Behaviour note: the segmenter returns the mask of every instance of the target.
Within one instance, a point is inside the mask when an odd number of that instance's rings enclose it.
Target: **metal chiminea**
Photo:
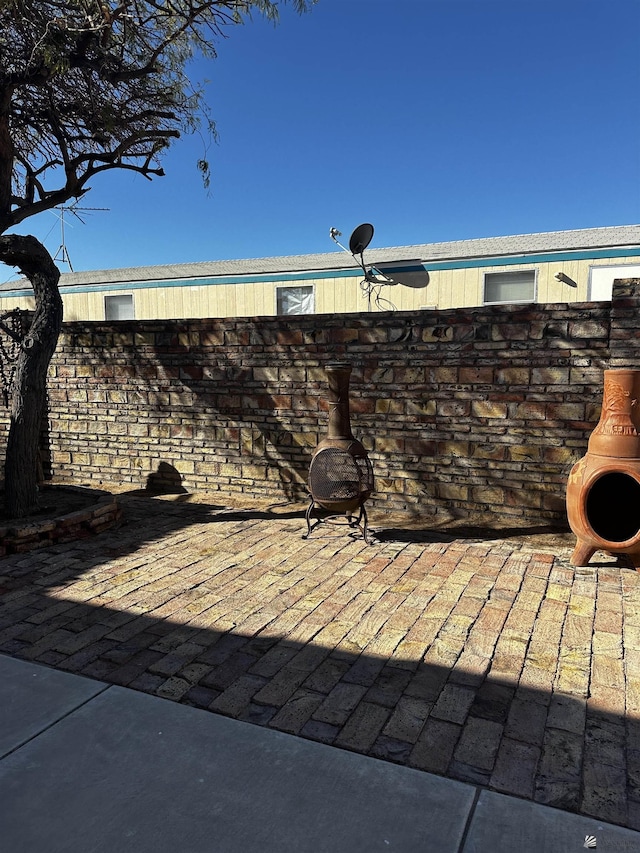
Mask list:
[[[345,517],[350,527],[359,529],[368,545],[373,541],[369,535],[365,502],[373,492],[374,486],[373,470],[365,449],[361,443],[355,439],[351,431],[349,407],[349,379],[352,368],[348,363],[336,362],[327,364],[329,412],[328,434],[318,445],[312,457],[308,479],[310,502],[306,515],[308,531],[303,538],[307,538],[319,523]],[[312,525],[311,518],[313,510],[318,507],[330,514],[320,518]]]

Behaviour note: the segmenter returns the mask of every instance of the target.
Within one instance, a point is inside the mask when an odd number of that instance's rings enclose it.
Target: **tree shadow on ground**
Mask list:
[[[567,601],[574,580],[548,558],[529,552],[493,551],[490,544],[458,541],[452,551],[448,542],[384,544],[379,547],[332,534],[302,541],[300,515],[272,510],[222,511],[216,506],[126,497],[128,521],[117,533],[6,558],[1,566],[0,651],[282,731],[624,825],[638,826],[640,795],[640,721],[594,695],[579,660],[587,642],[577,628],[563,647],[575,617],[557,596],[565,588]],[[550,613],[538,633],[531,597],[537,594]],[[593,572],[602,584],[615,584],[611,567]],[[562,690],[555,685],[555,673],[569,679]],[[548,659],[555,637],[557,658]]]
[[[304,518],[304,509],[292,509],[289,501],[271,502],[259,501],[259,507],[253,508],[249,505],[239,508],[235,506],[235,501],[215,504],[205,502],[195,494],[185,491],[180,493],[146,488],[127,491],[119,493],[119,498],[138,498],[152,500],[175,495],[171,503],[180,504],[189,503],[197,517],[208,518],[211,522],[236,520],[240,521],[263,520],[273,520],[285,518]],[[250,504],[251,500],[245,499],[244,503]]]

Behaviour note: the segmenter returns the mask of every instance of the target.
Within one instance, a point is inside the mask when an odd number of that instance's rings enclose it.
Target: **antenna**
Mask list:
[[[86,224],[84,220],[79,214],[80,212],[84,213],[88,213],[96,211],[108,211],[108,208],[79,207],[77,201],[69,205],[62,205],[54,207],[54,211],[60,211],[59,219],[61,228],[61,243],[53,257],[54,262],[57,261],[67,264],[71,272],[74,272],[66,245],[65,234],[65,213],[70,211],[82,224]]]

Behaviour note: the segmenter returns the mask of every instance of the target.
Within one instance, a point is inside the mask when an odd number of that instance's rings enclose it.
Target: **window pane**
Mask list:
[[[133,295],[118,295],[116,296],[105,296],[105,314],[106,320],[123,320],[134,319]]]
[[[312,314],[314,309],[313,300],[313,285],[309,286],[281,287],[277,288],[277,314]]]
[[[503,273],[485,273],[484,298],[484,303],[501,302],[535,301],[535,270],[519,271]]]

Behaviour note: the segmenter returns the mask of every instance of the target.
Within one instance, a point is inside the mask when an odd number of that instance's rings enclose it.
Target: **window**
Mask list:
[[[308,285],[304,286],[276,287],[276,306],[277,314],[310,314],[314,312],[314,290],[313,285]]]
[[[486,273],[484,279],[484,296],[483,300],[485,304],[492,303],[533,302],[535,298],[536,275],[535,270],[518,271],[497,273]]]
[[[135,319],[133,299],[133,295],[127,294],[128,295],[105,296],[105,320],[124,320]]]
[[[605,266],[590,266],[588,298],[589,301],[608,301],[612,299],[613,287],[613,280],[640,277],[640,266],[636,265],[628,265],[612,266],[609,265]]]

